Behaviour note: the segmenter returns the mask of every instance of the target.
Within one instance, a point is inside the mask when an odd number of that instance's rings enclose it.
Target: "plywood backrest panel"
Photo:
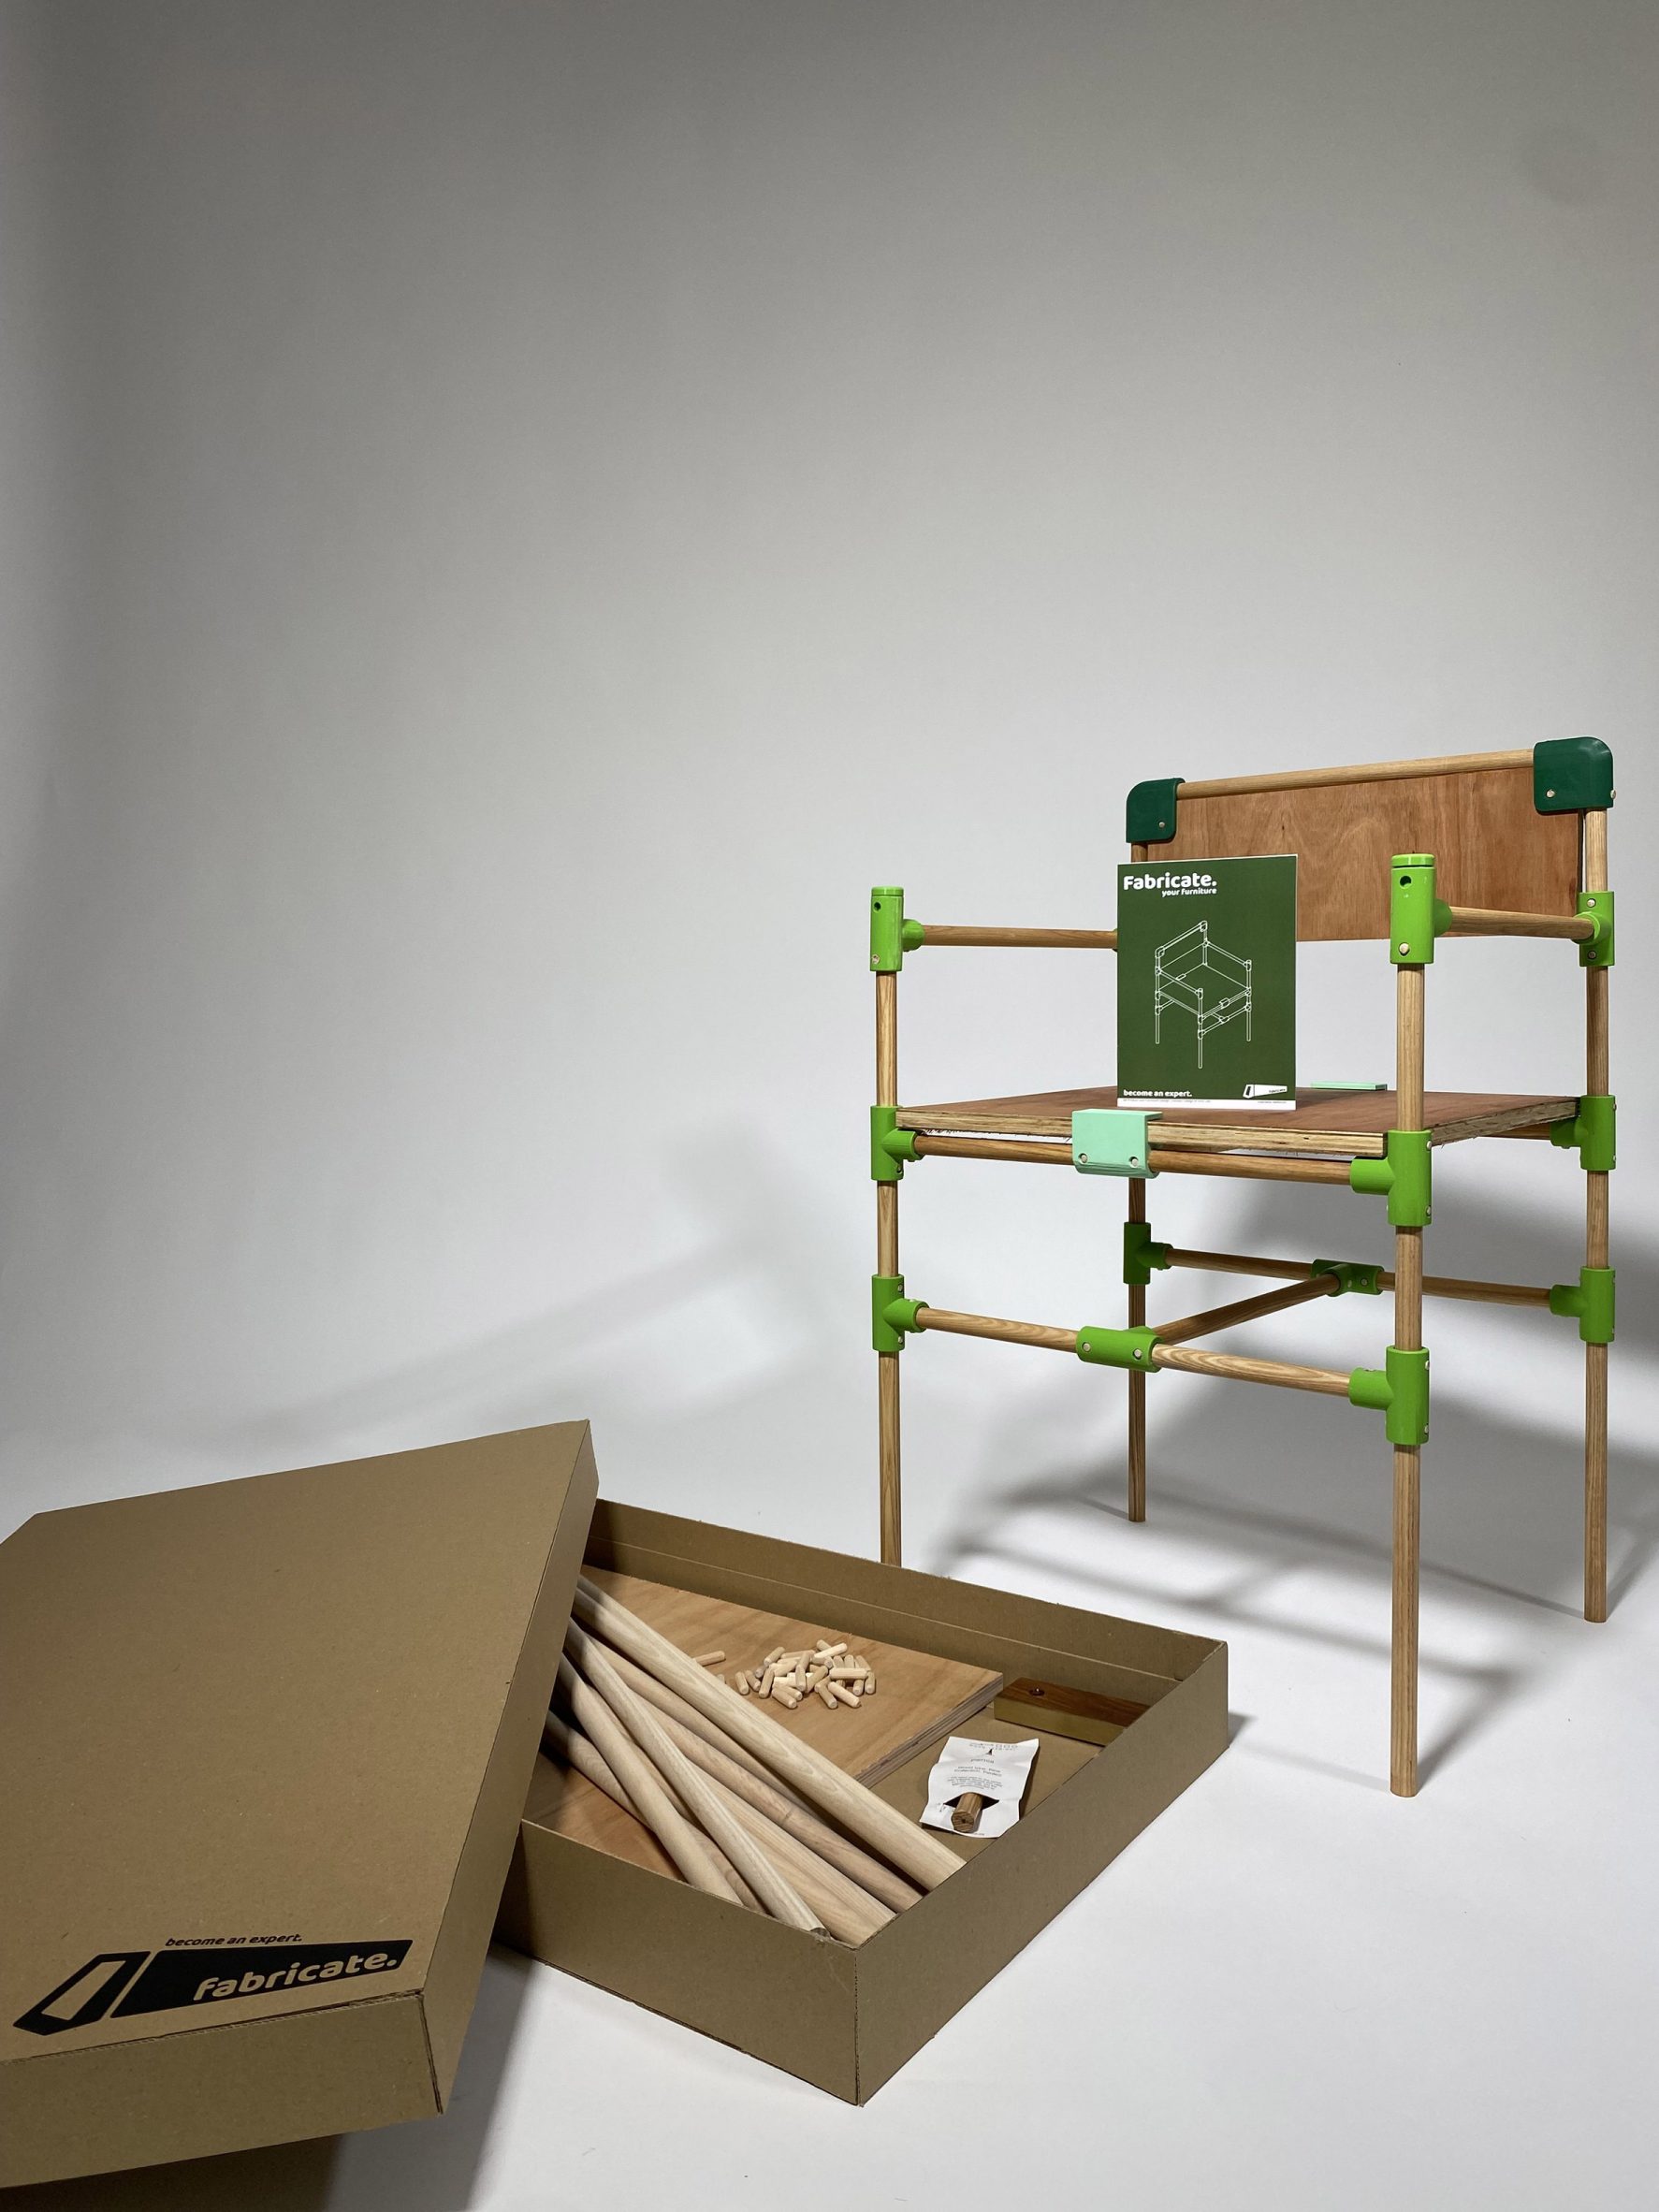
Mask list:
[[[1295,852],[1299,855],[1298,938],[1304,940],[1388,938],[1390,861],[1399,851],[1429,852],[1436,856],[1438,896],[1460,906],[1563,915],[1572,913],[1579,884],[1579,815],[1536,813],[1529,768],[1519,766],[1300,788],[1178,798],[1176,836],[1146,850],[1150,862]]]

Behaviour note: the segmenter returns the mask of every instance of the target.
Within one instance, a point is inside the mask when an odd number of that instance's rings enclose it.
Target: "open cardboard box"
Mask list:
[[[587,1547],[587,1564],[888,1644],[1144,1705],[1147,1710],[1099,1750],[1043,1732],[1024,1816],[1007,1835],[991,1841],[950,1838],[968,1864],[856,1947],[789,1928],[559,1830],[566,1783],[546,1759],[538,1762],[497,1925],[511,1945],[791,2072],[850,2102],[864,2103],[1221,1753],[1227,1743],[1227,1646],[1216,1641],[601,1500]],[[937,1740],[875,1785],[893,1804],[919,1816]],[[964,1721],[966,1733],[1029,1736],[1028,1727]]]
[[[45,2181],[312,2137],[442,2113],[448,2097],[492,1927],[516,1946],[860,2102],[881,2084],[1211,1761],[1227,1739],[1224,1645],[652,1512],[600,1505],[585,1423],[571,1424],[36,1515],[0,1549],[0,2185]],[[1026,1816],[1003,1839],[962,1847],[971,1863],[856,1948],[793,1929],[556,1833],[546,1823],[552,1772],[536,1752],[583,1550],[593,1565],[831,1625],[871,1640],[1144,1702],[1143,1714],[1097,1754],[1053,1738],[1040,1755]],[[880,1789],[914,1814],[931,1750],[894,1768]]]

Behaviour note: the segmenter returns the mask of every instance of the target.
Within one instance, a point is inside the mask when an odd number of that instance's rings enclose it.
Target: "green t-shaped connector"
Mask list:
[[[1397,1447],[1421,1447],[1429,1435],[1429,1356],[1427,1350],[1410,1350],[1391,1346],[1386,1347],[1384,1370],[1355,1369],[1349,1375],[1348,1396],[1353,1405],[1385,1412],[1385,1435]]]
[[[1387,1132],[1384,1158],[1355,1158],[1349,1166],[1349,1186],[1358,1193],[1387,1197],[1389,1220],[1393,1227],[1427,1227],[1432,1219],[1432,1175],[1430,1132],[1392,1129]]]
[[[904,1163],[917,1160],[915,1133],[896,1127],[896,1107],[877,1105],[870,1109],[871,1178],[878,1183],[894,1183],[902,1178]]]
[[[902,968],[904,947],[904,894],[901,887],[875,887],[870,894],[870,969],[878,973],[896,973]]]
[[[1433,854],[1393,855],[1390,865],[1390,961],[1397,966],[1425,965],[1433,962],[1435,937],[1448,925],[1451,910],[1436,896],[1436,866]]]
[[[1135,1370],[1153,1371],[1153,1349],[1157,1341],[1156,1331],[1150,1328],[1115,1329],[1088,1327],[1077,1331],[1076,1355],[1081,1361]]]
[[[1128,1287],[1144,1287],[1149,1283],[1151,1271],[1167,1269],[1171,1265],[1170,1244],[1153,1240],[1148,1223],[1130,1219],[1124,1224],[1123,1257],[1123,1280]]]
[[[903,1351],[906,1333],[915,1331],[922,1302],[905,1298],[903,1275],[877,1275],[871,1278],[872,1299],[872,1345],[876,1352],[889,1354]]]
[[[1579,962],[1583,968],[1609,968],[1615,964],[1615,897],[1610,890],[1578,893],[1576,906],[1579,916],[1592,920],[1595,925],[1594,937],[1579,943]]]
[[[1578,1285],[1553,1285],[1549,1295],[1550,1311],[1557,1316],[1579,1318],[1580,1339],[1587,1344],[1610,1344],[1614,1338],[1615,1312],[1615,1271],[1610,1267],[1595,1267],[1582,1266]]]
[[[1380,1266],[1360,1263],[1335,1262],[1318,1259],[1311,1262],[1311,1275],[1331,1275],[1336,1278],[1335,1286],[1330,1294],[1333,1296],[1353,1293],[1375,1296],[1380,1295]]]
[[[1551,1125],[1549,1133],[1553,1146],[1579,1151],[1581,1167],[1587,1171],[1610,1173],[1616,1163],[1616,1100],[1612,1094],[1581,1096],[1575,1118]]]

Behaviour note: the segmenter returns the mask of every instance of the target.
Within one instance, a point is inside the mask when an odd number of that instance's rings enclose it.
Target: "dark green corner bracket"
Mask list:
[[[896,1107],[877,1105],[870,1109],[870,1175],[876,1183],[893,1183],[902,1178],[904,1163],[917,1160],[915,1133],[896,1127]]]
[[[918,950],[924,941],[924,925],[904,920],[904,890],[894,885],[873,888],[870,896],[870,969],[877,973],[896,973],[902,969],[904,952]]]
[[[1591,919],[1595,924],[1594,935],[1579,945],[1580,966],[1587,968],[1611,968],[1615,963],[1615,896],[1611,890],[1581,892],[1577,895],[1576,910],[1579,916]]]
[[[1379,1266],[1361,1263],[1336,1262],[1318,1258],[1310,1263],[1313,1274],[1329,1274],[1336,1277],[1336,1286],[1329,1295],[1358,1294],[1378,1296],[1381,1292]]]
[[[1534,806],[1540,814],[1609,808],[1614,802],[1613,759],[1609,747],[1591,735],[1538,742],[1533,749]]]
[[[1431,854],[1395,854],[1390,863],[1390,961],[1398,967],[1433,964],[1435,939],[1450,923],[1450,908],[1436,896],[1435,857]]]
[[[1616,1098],[1611,1094],[1581,1096],[1576,1117],[1550,1126],[1550,1142],[1559,1148],[1578,1150],[1581,1168],[1590,1172],[1611,1172],[1616,1164]]]
[[[1587,1344],[1610,1344],[1614,1338],[1615,1310],[1615,1269],[1587,1266],[1581,1267],[1578,1285],[1556,1285],[1550,1289],[1549,1303],[1551,1314],[1579,1319],[1579,1337]]]
[[[1142,1327],[1124,1329],[1084,1328],[1077,1332],[1076,1355],[1084,1363],[1100,1364],[1128,1369],[1153,1371],[1153,1349],[1157,1340],[1156,1330]]]
[[[1385,1367],[1381,1370],[1356,1368],[1349,1375],[1348,1398],[1357,1406],[1385,1412],[1385,1433],[1391,1444],[1406,1448],[1421,1447],[1429,1435],[1429,1353],[1425,1350],[1409,1350],[1391,1346],[1385,1348]]]
[[[1385,1158],[1355,1158],[1349,1168],[1350,1188],[1363,1195],[1384,1195],[1388,1202],[1388,1218],[1392,1226],[1424,1228],[1432,1221],[1432,1173],[1429,1132],[1393,1129],[1387,1132]]]
[[[923,1308],[922,1302],[905,1298],[903,1275],[877,1275],[872,1276],[872,1345],[877,1353],[895,1353],[903,1351],[906,1334],[918,1329],[917,1316]]]
[[[1126,1286],[1144,1288],[1149,1282],[1151,1271],[1171,1268],[1171,1244],[1154,1240],[1147,1222],[1129,1220],[1124,1224],[1123,1253],[1123,1279]]]
[[[1151,845],[1172,840],[1177,829],[1177,793],[1183,779],[1171,778],[1139,782],[1128,793],[1126,814],[1126,837],[1128,843]]]

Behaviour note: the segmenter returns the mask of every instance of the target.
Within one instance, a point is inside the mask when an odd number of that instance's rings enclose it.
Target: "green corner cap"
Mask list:
[[[877,1275],[871,1277],[872,1302],[872,1345],[877,1353],[890,1354],[903,1351],[906,1333],[915,1330],[922,1302],[904,1297],[904,1278],[900,1275]]]
[[[1152,1271],[1168,1269],[1171,1265],[1171,1244],[1153,1240],[1149,1226],[1145,1221],[1128,1220],[1124,1225],[1123,1254],[1123,1280],[1128,1287],[1146,1287]]]
[[[1349,1375],[1348,1397],[1354,1405],[1385,1413],[1385,1434],[1396,1447],[1416,1448],[1427,1441],[1429,1431],[1429,1352],[1389,1346],[1385,1350],[1385,1365],[1382,1370],[1356,1369]]]
[[[1551,1125],[1549,1133],[1553,1146],[1579,1151],[1581,1168],[1590,1172],[1611,1172],[1616,1164],[1616,1099],[1610,1094],[1582,1096],[1575,1118]]]
[[[1354,1158],[1349,1167],[1349,1185],[1356,1193],[1385,1196],[1388,1201],[1388,1218],[1392,1226],[1424,1228],[1432,1221],[1432,1168],[1429,1132],[1393,1129],[1387,1132],[1384,1158]]]
[[[1615,1317],[1615,1271],[1610,1267],[1581,1267],[1578,1285],[1555,1285],[1550,1289],[1549,1303],[1552,1315],[1578,1318],[1579,1339],[1588,1344],[1610,1344],[1614,1339]]]
[[[1150,1328],[1110,1329],[1090,1327],[1077,1331],[1076,1355],[1084,1363],[1102,1364],[1128,1369],[1154,1371],[1153,1351],[1157,1340],[1156,1332]]]
[[[1126,838],[1131,845],[1168,842],[1175,837],[1177,826],[1177,794],[1182,778],[1144,780],[1132,787],[1128,797],[1126,816]]]
[[[896,1107],[877,1105],[870,1108],[870,1170],[872,1180],[878,1183],[894,1183],[902,1178],[904,1162],[917,1160],[914,1132],[896,1128]]]
[[[1584,968],[1611,968],[1615,963],[1615,895],[1612,890],[1582,891],[1577,895],[1576,910],[1579,916],[1592,920],[1595,925],[1594,937],[1579,943],[1579,963]]]
[[[904,948],[904,895],[901,887],[885,886],[873,888],[870,895],[870,969],[878,973],[896,973],[902,968]]]
[[[1611,749],[1599,739],[1587,735],[1538,742],[1533,749],[1534,806],[1540,814],[1610,808],[1615,799]]]

